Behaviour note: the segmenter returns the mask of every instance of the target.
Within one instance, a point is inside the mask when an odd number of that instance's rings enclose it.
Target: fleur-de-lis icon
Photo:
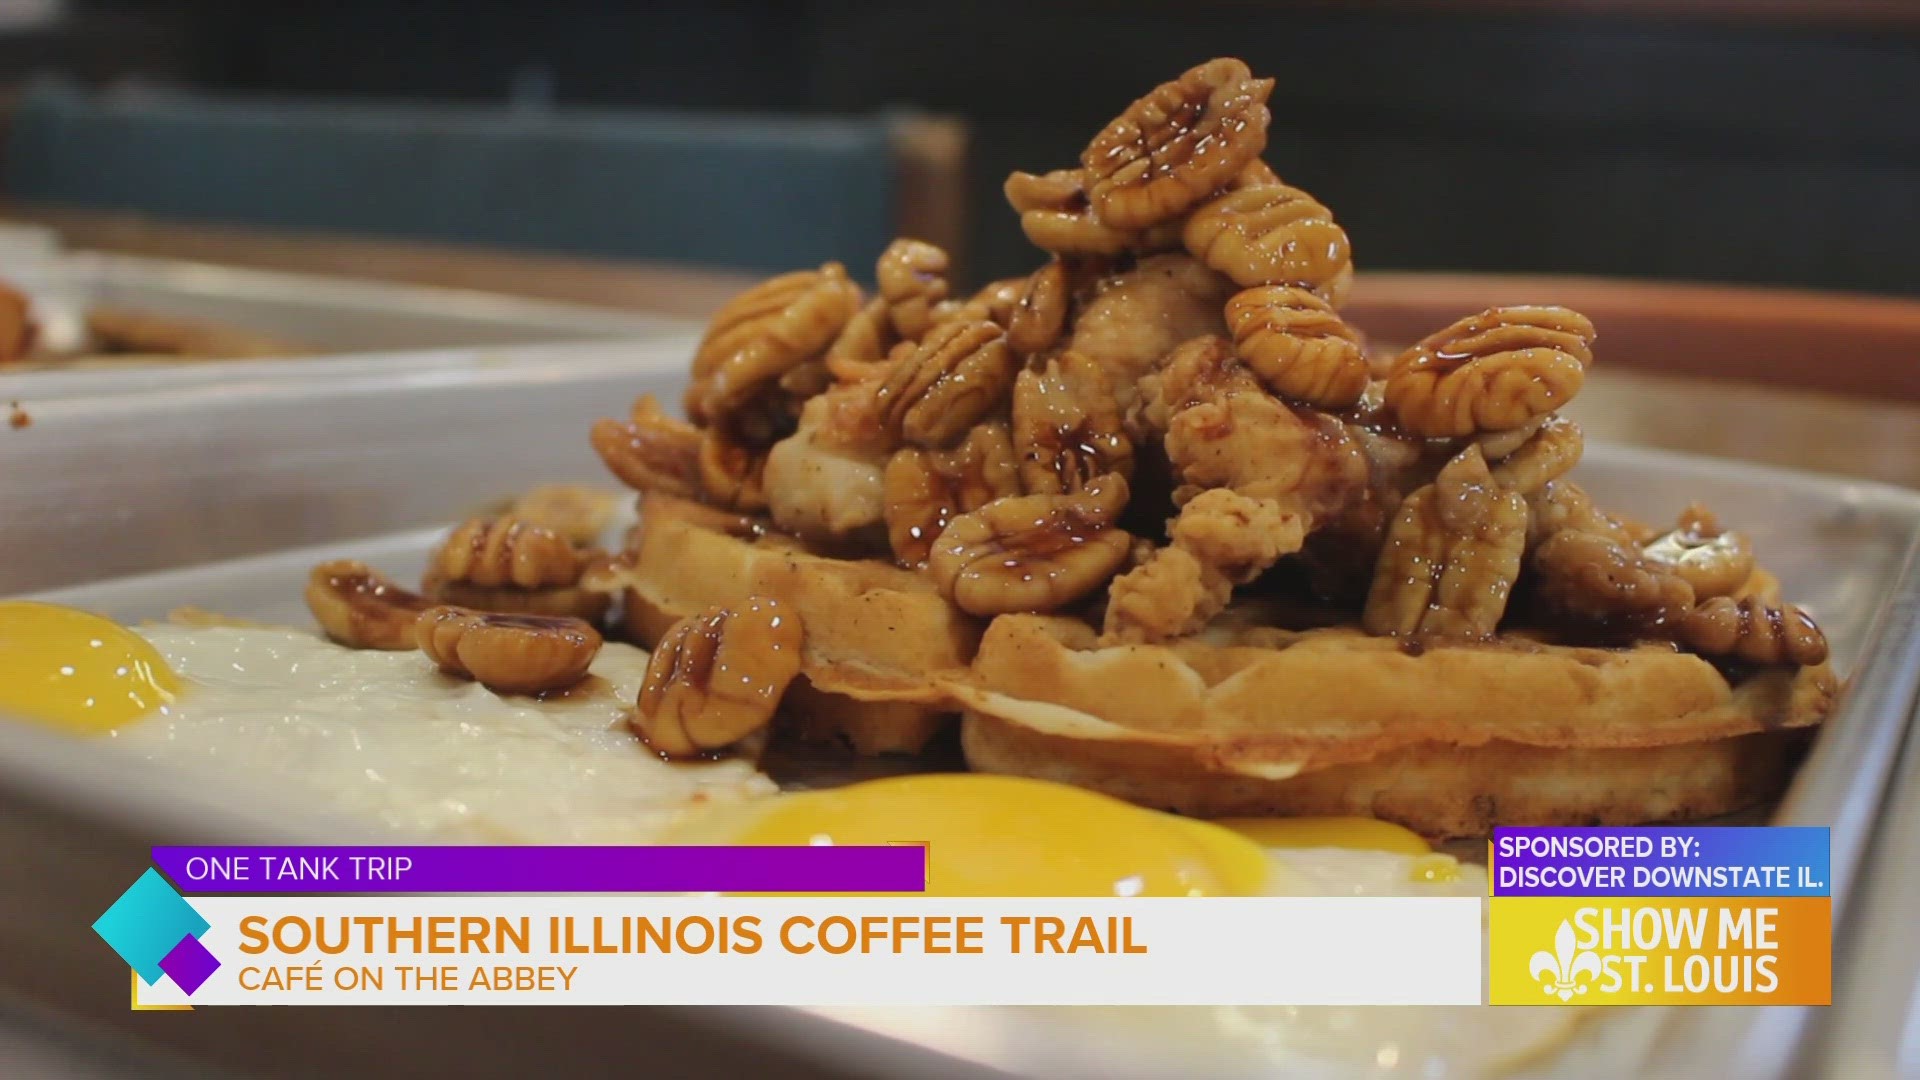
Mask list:
[[[1565,1002],[1577,994],[1585,994],[1588,990],[1586,983],[1597,979],[1600,973],[1600,960],[1596,952],[1576,950],[1575,935],[1569,921],[1563,920],[1555,936],[1554,952],[1538,951],[1531,956],[1529,970],[1531,976],[1541,983],[1544,992]]]

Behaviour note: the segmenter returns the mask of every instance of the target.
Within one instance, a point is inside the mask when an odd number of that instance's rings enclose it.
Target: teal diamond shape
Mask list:
[[[209,923],[183,899],[157,870],[149,869],[92,925],[95,932],[150,986],[163,975],[159,962],[187,936],[198,937],[209,929]]]

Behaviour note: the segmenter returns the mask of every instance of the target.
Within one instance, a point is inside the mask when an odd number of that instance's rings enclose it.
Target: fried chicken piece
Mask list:
[[[1179,253],[1143,258],[1136,268],[1105,279],[1085,304],[1074,324],[1068,347],[1098,362],[1105,371],[1123,408],[1131,401],[1136,383],[1177,346],[1202,335],[1227,333],[1223,313],[1225,300],[1237,290],[1231,281],[1185,254]]]
[[[768,455],[762,480],[770,514],[779,528],[810,540],[837,546],[861,534],[884,529],[885,500],[884,474],[891,453],[872,442],[854,420],[857,396],[871,394],[858,385],[816,396],[805,404],[797,432],[775,445]]]
[[[1179,485],[1173,495],[1181,510],[1171,527],[1172,542],[1113,584],[1105,626],[1108,642],[1153,641],[1202,626],[1223,608],[1233,585],[1247,583],[1283,556],[1298,551],[1316,525],[1332,517],[1367,491],[1369,475],[1365,454],[1339,421],[1322,413],[1290,407],[1267,392],[1220,337],[1196,338],[1176,349],[1156,375],[1144,381],[1135,426],[1162,430],[1164,451]]]
[[[1134,569],[1113,580],[1109,590],[1106,617],[1109,643],[1129,643],[1164,640],[1198,633],[1229,601],[1234,583],[1221,571],[1202,562],[1192,552],[1174,545],[1157,549]]]

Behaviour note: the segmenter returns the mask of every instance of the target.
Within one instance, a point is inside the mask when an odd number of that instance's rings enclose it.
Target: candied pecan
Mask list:
[[[1016,379],[1012,405],[1013,440],[1020,453],[1020,476],[1026,491],[1032,494],[1061,494],[1082,491],[1097,477],[1113,472],[1131,478],[1134,454],[1118,404],[1101,367],[1082,354],[1069,350],[1049,358],[1043,370],[1023,370]]]
[[[1592,363],[1593,325],[1584,316],[1563,307],[1498,307],[1462,319],[1424,339],[1394,359],[1385,386],[1385,402],[1407,432],[1428,437],[1455,437],[1519,427],[1568,403],[1581,387],[1586,367]]]
[[[1761,603],[1772,606],[1780,606],[1782,602],[1782,592],[1781,585],[1777,577],[1763,568],[1757,566],[1749,577],[1732,595],[1733,600],[1743,600],[1752,598]]]
[[[603,642],[594,627],[582,619],[479,612],[452,606],[438,606],[421,613],[413,629],[417,646],[446,674],[470,679],[498,693],[530,694],[566,688],[582,680]]]
[[[1618,536],[1569,528],[1551,534],[1529,556],[1536,600],[1550,616],[1601,626],[1631,629],[1658,626],[1690,610],[1696,601],[1687,580],[1645,557],[1638,547]]]
[[[600,620],[612,605],[612,596],[601,590],[588,587],[587,574],[595,565],[602,565],[608,560],[603,556],[583,568],[581,581],[573,585],[530,589],[511,586],[481,586],[470,583],[443,581],[430,572],[423,581],[423,590],[434,602],[488,613],[525,615],[552,618],[578,618],[593,622]]]
[[[702,490],[708,500],[717,505],[747,512],[763,511],[768,503],[763,481],[768,452],[757,451],[730,441],[717,428],[703,431],[698,458],[698,470]]]
[[[1228,185],[1227,190],[1231,191],[1245,188],[1279,184],[1284,183],[1270,166],[1260,158],[1254,157],[1235,177]]]
[[[1086,176],[1084,170],[1058,170],[1039,176],[1022,172],[1011,173],[1003,189],[1010,204],[1019,212],[1022,230],[1033,245],[1057,255],[1116,256],[1128,252],[1134,244],[1134,233],[1105,223],[1091,205],[1086,190]]]
[[[486,612],[598,620],[611,605],[611,596],[581,586],[581,580],[590,564],[605,557],[578,547],[554,531],[510,518],[471,520],[456,528],[433,556],[423,582],[423,591],[436,602]]]
[[[1370,371],[1357,331],[1344,322],[1326,300],[1307,289],[1288,286],[1258,286],[1236,294],[1226,305],[1226,317],[1233,333],[1237,352],[1271,390],[1284,397],[1321,408],[1344,409],[1358,402],[1367,387]]]
[[[1827,658],[1829,650],[1825,635],[1805,611],[1792,604],[1773,605],[1754,597],[1737,600],[1725,595],[1708,600],[1678,618],[1673,628],[1676,639],[1684,648],[1707,655],[1735,659],[1758,665],[1817,665]]]
[[[1013,277],[994,281],[985,286],[967,300],[943,312],[936,312],[936,322],[951,318],[984,319],[1005,327],[1011,324],[1013,312],[1026,288],[1027,277]]]
[[[1057,257],[1028,278],[1006,324],[1008,345],[1018,354],[1027,356],[1039,353],[1053,346],[1065,330],[1072,305],[1073,278],[1065,261]]]
[[[1522,565],[1528,512],[1522,498],[1497,486],[1477,446],[1470,446],[1441,469],[1434,482],[1404,499],[1388,532],[1362,619],[1367,632],[1378,635],[1440,635],[1481,639],[1494,635]]]
[[[1528,545],[1530,549],[1537,547],[1553,534],[1565,530],[1599,534],[1624,547],[1638,548],[1643,541],[1620,518],[1597,507],[1584,490],[1574,481],[1563,478],[1549,482],[1537,491],[1527,494],[1530,515]]]
[[[725,748],[768,725],[787,687],[801,669],[804,634],[800,618],[773,599],[755,596],[734,607],[716,606],[672,624],[654,649],[629,722],[630,729],[661,757],[671,759],[696,757]]]
[[[414,649],[413,625],[420,613],[432,606],[431,601],[400,587],[359,561],[335,560],[320,564],[311,571],[304,593],[305,602],[329,638],[350,648],[401,651]]]
[[[965,612],[976,615],[1053,611],[1090,593],[1106,583],[1127,559],[1133,537],[1114,525],[1128,498],[1128,484],[1119,476],[1107,476],[1080,493],[1071,495],[1031,495],[1002,498],[952,520],[933,546],[927,567],[943,593]]]
[[[922,241],[902,238],[894,240],[877,260],[876,275],[881,297],[887,302],[889,319],[896,333],[901,339],[918,340],[932,325],[932,308],[947,298],[950,288],[946,276],[950,263],[947,253],[935,245]]]
[[[695,498],[701,491],[699,468],[701,433],[697,427],[666,415],[650,393],[635,400],[629,421],[602,419],[595,422],[590,431],[591,446],[617,479],[639,491],[656,491],[685,498]]]
[[[936,448],[955,444],[977,421],[997,409],[1007,396],[1018,366],[1001,327],[990,321],[953,321],[939,325],[876,386],[874,397],[881,425],[891,437],[919,446]]]
[[[835,380],[844,383],[855,383],[878,377],[884,373],[888,353],[898,340],[888,313],[887,300],[876,298],[865,305],[851,318],[824,355],[824,363]]]
[[[1241,286],[1286,285],[1309,289],[1338,307],[1351,280],[1352,250],[1345,231],[1333,221],[1331,211],[1300,189],[1278,183],[1240,188],[1227,192],[1195,211],[1185,224],[1182,238],[1188,251]]]
[[[1244,62],[1224,57],[1200,64],[1142,97],[1092,139],[1081,159],[1090,181],[1089,194],[1101,217],[1119,228],[1138,229],[1175,217],[1234,180],[1265,148],[1270,117],[1266,103],[1274,82],[1253,79]]]
[[[1535,493],[1570,471],[1582,456],[1584,443],[1580,428],[1573,421],[1553,415],[1535,428],[1534,433],[1511,452],[1500,456],[1492,469],[1493,478],[1504,488],[1524,496]],[[1487,442],[1483,439],[1480,444],[1489,459],[1497,456],[1487,450]]]
[[[454,528],[432,558],[431,571],[439,581],[494,587],[536,588],[576,584],[586,563],[586,553],[556,531],[510,516],[471,519]]]
[[[696,352],[686,404],[689,417],[701,423],[742,406],[766,383],[827,350],[861,306],[860,291],[839,263],[827,263],[816,271],[797,272],[774,278],[737,297],[720,310]]]
[[[1684,512],[1676,528],[1645,545],[1643,551],[1646,558],[1683,578],[1692,588],[1697,603],[1732,595],[1748,582],[1755,568],[1755,557],[1750,543],[1739,533],[1722,530],[1712,514],[1696,504]]]
[[[994,421],[975,426],[961,445],[951,450],[902,448],[888,462],[884,479],[886,520],[890,545],[898,563],[907,567],[925,564],[933,544],[954,518],[1000,498],[1020,494],[1021,486],[1014,445],[1004,422]]]

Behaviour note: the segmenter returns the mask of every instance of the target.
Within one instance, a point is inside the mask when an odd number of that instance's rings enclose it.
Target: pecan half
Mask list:
[[[874,396],[881,424],[893,439],[929,448],[947,447],[958,441],[976,422],[999,407],[1006,398],[1018,366],[1001,327],[989,321],[953,321],[939,325],[877,385]]]
[[[1591,322],[1577,312],[1557,306],[1493,308],[1463,319],[1427,337],[1394,359],[1385,386],[1385,403],[1407,432],[1428,437],[1453,437],[1517,428],[1568,403],[1581,388],[1596,334]]]
[[[1119,256],[1132,249],[1135,234],[1104,222],[1093,208],[1086,191],[1087,178],[1084,170],[1058,170],[1042,175],[1017,172],[1010,175],[1003,188],[1008,201],[1020,215],[1021,228],[1031,243],[1043,250],[1060,256]]]
[[[699,472],[701,433],[697,427],[666,415],[655,398],[649,394],[635,400],[628,422],[602,418],[591,426],[590,445],[616,478],[633,489],[644,492],[655,491],[684,498],[696,498],[702,490]]]
[[[935,245],[922,241],[902,238],[892,242],[877,260],[876,275],[881,296],[886,302],[889,319],[896,334],[902,339],[919,340],[931,326],[933,308],[947,298],[950,288],[946,276],[950,263],[947,253]]]
[[[1028,283],[1028,277],[1011,277],[991,282],[965,301],[946,300],[934,307],[933,319],[936,324],[957,319],[992,321],[1004,327],[1011,325],[1013,312]]]
[[[1183,240],[1188,252],[1242,286],[1289,285],[1312,290],[1338,307],[1352,279],[1351,244],[1344,230],[1334,222],[1331,211],[1301,189],[1275,183],[1237,188],[1218,197],[1194,212],[1184,227]]]
[[[1753,596],[1739,600],[1720,595],[1682,615],[1673,627],[1676,640],[1687,649],[1710,656],[1741,660],[1753,664],[1810,666],[1823,662],[1829,654],[1827,639],[1812,618],[1803,610],[1791,603],[1774,605]]]
[[[1007,323],[1007,342],[1016,353],[1026,356],[1041,352],[1053,346],[1060,338],[1066,327],[1072,304],[1073,277],[1066,262],[1057,257],[1026,280]]]
[[[428,600],[397,585],[364,564],[354,560],[338,560],[321,563],[310,572],[303,599],[327,636],[336,642],[356,649],[402,651],[416,648],[412,627],[419,614],[433,605]]]
[[[697,462],[702,494],[713,504],[751,513],[766,509],[768,502],[764,484],[764,474],[768,454],[731,441],[716,428],[703,431]]]
[[[951,450],[904,448],[890,458],[884,475],[885,515],[891,549],[900,565],[912,567],[925,564],[933,544],[955,517],[975,510],[995,500],[1022,492],[1015,448],[1005,423],[994,421],[975,426],[961,445]]]
[[[827,263],[818,270],[790,273],[767,281],[729,302],[719,311],[696,353],[686,407],[689,417],[702,424],[745,405],[765,384],[826,350],[861,306],[860,291],[839,263]]]
[[[486,612],[599,620],[611,605],[611,597],[603,592],[581,587],[582,576],[599,554],[579,547],[555,531],[512,518],[473,519],[455,528],[434,555],[423,581],[423,591],[436,602]]]
[[[1328,301],[1310,290],[1289,286],[1258,286],[1237,294],[1226,304],[1226,317],[1234,337],[1237,352],[1273,392],[1289,399],[1324,408],[1340,409],[1354,405],[1366,390],[1370,372],[1358,332],[1343,321]]]
[[[737,607],[713,607],[698,615],[681,619],[668,629],[654,649],[628,726],[657,753],[668,759],[695,757],[721,750],[769,724],[788,685],[801,669],[804,634],[799,617],[771,598],[753,597]]]
[[[1501,489],[1494,481],[1477,446],[1470,446],[1443,467],[1433,483],[1412,493],[1402,503],[1387,534],[1363,616],[1364,627],[1373,635],[1437,635],[1481,639],[1494,636],[1521,568],[1527,525],[1527,508],[1521,496]]]
[[[965,612],[976,615],[1052,611],[1088,595],[1111,579],[1128,557],[1133,537],[1114,525],[1128,500],[1128,484],[1118,476],[1103,477],[1082,493],[1070,495],[1033,495],[1002,498],[954,519],[935,542],[927,567],[942,592]]]
[[[1090,179],[1089,196],[1103,219],[1120,228],[1139,229],[1173,218],[1233,181],[1265,148],[1270,117],[1266,103],[1274,82],[1253,79],[1244,62],[1224,57],[1200,64],[1143,96],[1093,138],[1080,159]]]
[[[477,612],[453,606],[439,606],[420,614],[414,628],[416,644],[446,674],[470,679],[496,692],[528,694],[565,688],[584,678],[603,641],[592,625],[580,619]]]
[[[1020,449],[1020,479],[1030,494],[1064,494],[1082,491],[1097,477],[1112,473],[1131,478],[1134,456],[1120,408],[1102,368],[1085,355],[1069,350],[1049,358],[1042,370],[1023,370],[1016,378],[1012,404],[1013,441]]]
[[[454,528],[435,554],[431,569],[438,580],[492,587],[536,588],[571,585],[578,581],[588,555],[570,540],[551,529],[510,516],[471,519]]]
[[[1515,450],[1500,456],[1492,469],[1493,478],[1504,488],[1524,496],[1539,491],[1571,470],[1582,457],[1584,446],[1581,430],[1575,422],[1558,416],[1548,416]],[[1480,446],[1490,459],[1495,457],[1483,439]]]
[[[1692,587],[1696,602],[1733,595],[1747,583],[1757,566],[1751,543],[1742,534],[1723,530],[1710,512],[1697,504],[1688,508],[1675,528],[1646,545],[1643,550],[1645,557],[1682,578]]]
[[[829,373],[840,383],[856,383],[879,377],[884,373],[888,353],[898,341],[885,298],[876,298],[865,305],[852,317],[824,354],[824,362]]]
[[[1660,626],[1693,608],[1695,599],[1692,589],[1683,577],[1645,557],[1639,548],[1619,535],[1568,528],[1551,534],[1532,551],[1529,562],[1535,598],[1548,615],[1590,625],[1634,630]]]

